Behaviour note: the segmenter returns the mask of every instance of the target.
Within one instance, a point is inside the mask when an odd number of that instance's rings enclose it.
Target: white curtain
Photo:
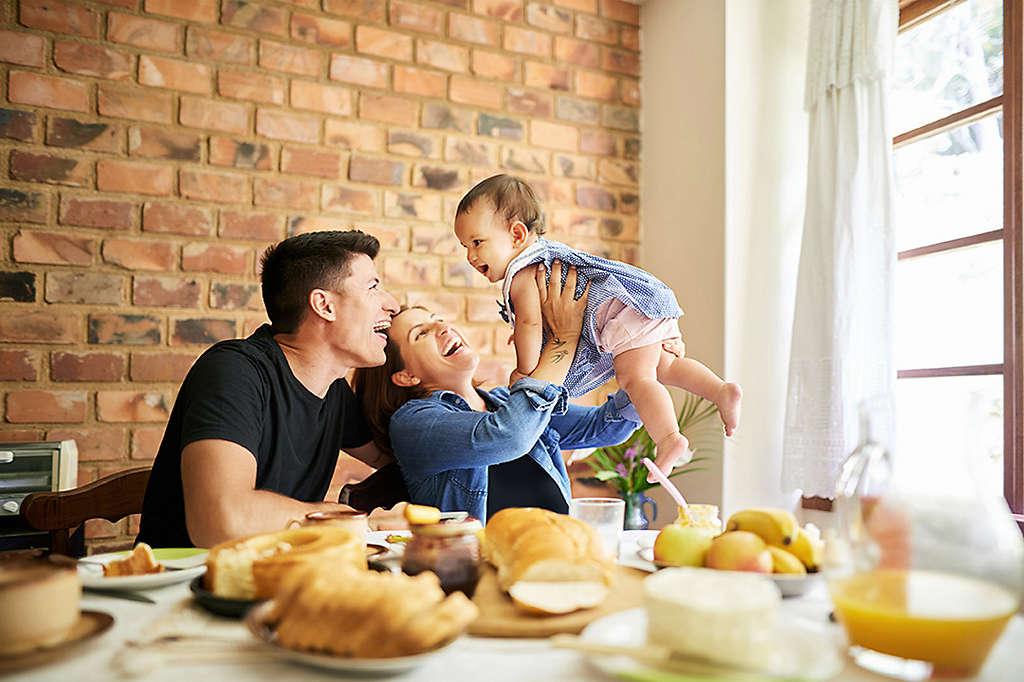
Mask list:
[[[806,209],[795,304],[783,448],[782,484],[785,490],[801,489],[808,496],[834,497],[834,486],[842,461],[856,447],[858,426],[857,406],[864,398],[890,393],[894,383],[892,297],[895,256],[893,232],[892,137],[888,120],[888,84],[898,20],[897,0],[816,0],[812,3],[805,103],[810,123]]]

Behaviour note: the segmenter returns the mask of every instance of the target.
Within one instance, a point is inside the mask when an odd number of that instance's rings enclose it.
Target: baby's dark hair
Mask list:
[[[477,184],[462,198],[457,208],[456,216],[468,213],[480,199],[486,199],[491,203],[495,211],[510,222],[518,220],[525,224],[528,230],[539,235],[543,234],[546,230],[539,202],[533,190],[525,181],[507,174],[499,174],[486,179]]]

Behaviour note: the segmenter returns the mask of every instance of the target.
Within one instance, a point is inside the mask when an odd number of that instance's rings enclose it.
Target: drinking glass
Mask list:
[[[601,538],[606,552],[613,558],[617,558],[619,546],[624,524],[625,504],[622,499],[614,498],[598,498],[575,498],[570,501],[569,510],[569,516],[584,522],[595,528]]]

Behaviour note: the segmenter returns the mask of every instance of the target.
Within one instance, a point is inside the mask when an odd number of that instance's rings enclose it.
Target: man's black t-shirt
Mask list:
[[[170,416],[146,490],[138,540],[154,547],[193,547],[186,525],[181,474],[181,450],[197,440],[218,439],[237,443],[253,454],[257,463],[256,489],[276,492],[301,501],[323,502],[337,462],[339,450],[366,445],[372,437],[352,390],[344,379],[334,381],[323,400],[312,393],[294,375],[267,324],[247,338],[220,342],[205,352],[195,363],[182,384]]]

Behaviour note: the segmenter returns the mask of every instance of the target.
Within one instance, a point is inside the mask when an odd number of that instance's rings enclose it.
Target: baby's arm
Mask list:
[[[540,298],[535,279],[536,264],[522,269],[514,275],[510,290],[510,297],[515,315],[513,337],[517,359],[516,372],[524,376],[531,374],[538,364],[542,345],[542,319]]]

